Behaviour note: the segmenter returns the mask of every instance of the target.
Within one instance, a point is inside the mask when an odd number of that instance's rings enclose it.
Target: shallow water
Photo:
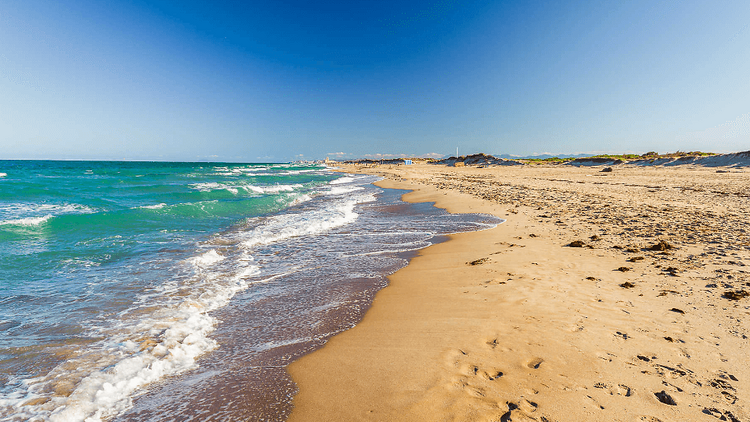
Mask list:
[[[406,204],[399,200],[401,191],[379,189],[371,184],[376,178],[338,174],[321,167],[251,164],[1,162],[0,171],[8,174],[0,182],[0,273],[3,292],[0,301],[0,372],[3,382],[0,415],[11,420],[95,420],[116,418],[127,420],[236,420],[284,420],[295,388],[283,368],[291,360],[323,344],[329,336],[355,325],[367,308],[375,292],[387,283],[386,276],[405,265],[410,252],[432,244],[443,234],[489,227],[500,221],[489,216],[451,215],[428,204]]]

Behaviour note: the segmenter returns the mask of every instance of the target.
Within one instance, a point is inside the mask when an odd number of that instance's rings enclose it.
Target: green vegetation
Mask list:
[[[637,154],[619,154],[621,155],[613,154],[600,154],[602,155],[597,155],[590,158],[602,158],[617,159],[625,161],[630,160],[634,160],[642,158],[642,156]]]
[[[575,159],[571,157],[567,158],[551,157],[549,158],[536,158],[518,159],[518,161],[525,162],[532,162],[539,163],[548,162],[559,163],[571,161]]]
[[[639,156],[639,158],[644,159],[670,158],[689,157],[699,157],[717,155],[716,153],[709,152],[695,151],[685,152],[681,151],[677,151],[673,153],[658,154],[658,153],[651,151]]]
[[[671,153],[660,154],[654,151],[650,151],[643,154],[601,154],[588,157],[578,157],[583,159],[590,158],[603,158],[615,160],[629,161],[636,160],[646,159],[650,160],[662,158],[698,157],[716,155],[716,153],[697,151],[693,151],[687,152],[679,151]],[[518,159],[516,160],[528,164],[542,164],[546,163],[553,164],[560,164],[575,160],[576,158],[568,157],[570,158],[551,157],[549,158],[532,158]]]

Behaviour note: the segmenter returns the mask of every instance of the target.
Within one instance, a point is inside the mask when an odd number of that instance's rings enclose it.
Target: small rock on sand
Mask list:
[[[677,405],[676,401],[667,393],[663,390],[661,392],[655,393],[655,395],[660,402],[668,405],[675,406]]]

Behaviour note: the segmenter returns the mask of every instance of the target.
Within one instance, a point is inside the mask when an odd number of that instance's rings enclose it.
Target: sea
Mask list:
[[[340,173],[321,165],[296,164],[52,161],[0,161],[0,421],[202,421],[221,420],[284,421],[290,412],[296,388],[285,368],[291,361],[324,345],[330,337],[357,324],[369,307],[376,292],[388,284],[387,276],[405,266],[418,250],[445,239],[447,234],[492,228],[503,220],[480,214],[450,214],[428,203],[408,204],[399,199],[405,191],[377,188],[375,176]]]

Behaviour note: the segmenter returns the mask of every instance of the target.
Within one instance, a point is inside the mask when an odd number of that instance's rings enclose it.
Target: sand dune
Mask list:
[[[383,186],[413,189],[404,199],[411,201],[433,201],[452,212],[487,212],[508,220],[493,230],[453,235],[450,241],[425,249],[410,265],[392,276],[390,286],[378,293],[371,309],[357,327],[333,338],[327,346],[291,365],[289,371],[300,387],[291,421],[365,420],[382,421],[750,421],[750,339],[750,266],[750,177],[741,170],[717,173],[715,168],[689,166],[669,167],[618,166],[608,174],[595,167],[531,166],[483,168],[420,165],[412,166],[347,167],[347,171],[383,174]]]

